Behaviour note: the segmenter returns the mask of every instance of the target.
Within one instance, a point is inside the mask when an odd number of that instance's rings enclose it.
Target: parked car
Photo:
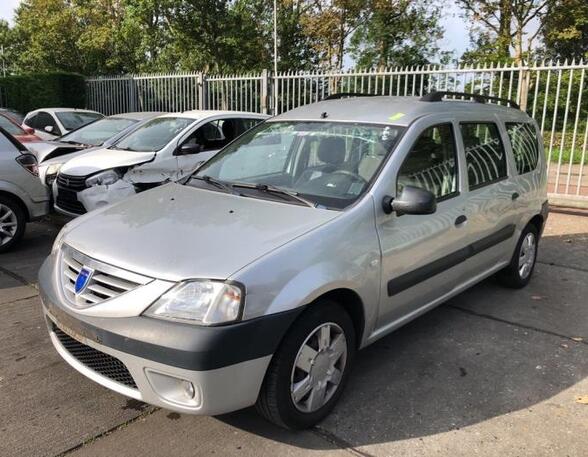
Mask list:
[[[22,124],[23,128],[29,127],[34,129],[34,134],[44,140],[52,140],[80,127],[103,117],[101,113],[89,110],[65,108],[45,108],[29,112],[26,116]]]
[[[42,140],[34,134],[34,129],[28,128],[23,129],[20,125],[16,123],[8,116],[1,112],[0,113],[0,126],[22,143],[38,142]]]
[[[62,166],[53,186],[53,193],[55,197],[55,208],[58,212],[74,217],[166,182],[179,180],[195,169],[197,165],[210,158],[222,147],[247,130],[268,117],[260,114],[229,111],[189,111],[184,113],[167,114],[150,120],[111,146],[93,151],[72,159]]]
[[[165,113],[157,112],[137,112],[120,114],[102,118],[79,128],[59,138],[30,145],[29,149],[35,154],[39,162],[39,176],[42,182],[51,186],[56,177],[59,170],[65,162],[84,153],[101,147],[105,148],[111,146],[127,134],[133,131],[149,120]]]
[[[23,236],[26,223],[42,217],[49,212],[50,204],[48,189],[40,183],[37,174],[37,162],[35,156],[29,152],[24,146],[0,126],[0,253],[5,252],[16,244]]]
[[[2,114],[8,117],[13,121],[19,125],[21,125],[24,119],[24,118],[23,114],[16,110],[8,108],[0,108],[0,114]]]
[[[62,229],[38,278],[51,339],[56,349],[69,364],[94,381],[129,397],[179,412],[215,415],[254,405],[266,418],[285,428],[308,428],[326,416],[340,397],[357,351],[494,273],[507,287],[525,287],[533,273],[539,240],[547,217],[546,166],[539,130],[534,120],[520,109],[465,100],[444,100],[445,93],[434,93],[422,98],[377,96],[325,101],[291,110],[264,123],[237,139],[199,168],[189,181],[162,186],[75,220]]]

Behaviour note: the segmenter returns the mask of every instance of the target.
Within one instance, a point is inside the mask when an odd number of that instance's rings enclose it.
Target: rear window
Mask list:
[[[539,147],[535,127],[529,123],[506,123],[506,128],[511,145],[515,161],[518,174],[523,174],[528,173],[536,169],[539,161]]]
[[[506,156],[496,123],[479,123],[473,122],[471,123],[461,123],[460,127],[465,150],[469,189],[476,189],[500,180],[507,176],[507,167]]]

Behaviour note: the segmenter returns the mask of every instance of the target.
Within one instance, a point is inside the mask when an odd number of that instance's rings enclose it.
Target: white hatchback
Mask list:
[[[201,110],[162,115],[149,121],[111,146],[86,153],[67,162],[61,169],[53,185],[53,194],[55,198],[55,209],[59,212],[74,217],[105,205],[119,201],[127,197],[168,182],[175,182],[190,174],[202,163],[210,158],[223,147],[246,131],[270,116],[246,112]]]

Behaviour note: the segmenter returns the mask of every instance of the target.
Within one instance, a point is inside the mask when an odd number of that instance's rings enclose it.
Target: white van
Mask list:
[[[102,148],[72,159],[62,166],[53,185],[53,193],[55,197],[55,208],[58,212],[75,217],[97,208],[120,200],[141,191],[172,181],[177,181],[191,173],[200,164],[207,160],[228,143],[269,116],[260,114],[230,111],[190,111],[163,115],[149,121],[110,147]]]

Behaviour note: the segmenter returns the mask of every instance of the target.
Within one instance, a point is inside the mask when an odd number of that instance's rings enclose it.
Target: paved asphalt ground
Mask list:
[[[588,394],[588,217],[552,213],[543,239],[534,278],[526,290],[506,291],[489,279],[361,352],[348,387],[334,414],[316,428],[300,433],[285,432],[270,425],[248,410],[220,417],[196,417],[174,414],[127,399],[89,381],[65,364],[52,348],[41,316],[35,275],[61,223],[51,220],[31,225],[20,248],[0,258],[0,456],[236,456],[513,456],[588,456],[588,405],[577,400]]]

